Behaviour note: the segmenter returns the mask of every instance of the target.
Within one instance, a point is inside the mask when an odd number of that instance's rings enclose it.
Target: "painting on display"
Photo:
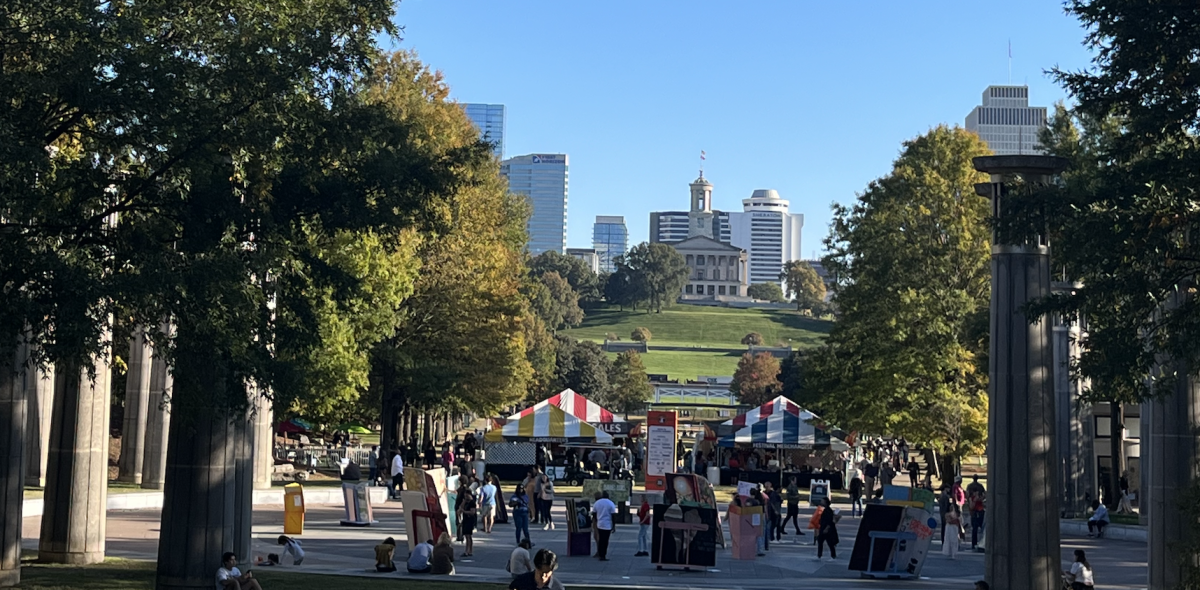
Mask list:
[[[660,566],[675,566],[705,568],[715,566],[718,532],[720,528],[716,509],[698,506],[688,506],[666,503],[654,505],[652,512],[652,534],[651,563]]]

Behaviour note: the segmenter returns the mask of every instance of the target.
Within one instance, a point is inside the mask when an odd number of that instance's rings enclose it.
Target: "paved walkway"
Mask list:
[[[792,588],[887,589],[971,589],[984,570],[982,553],[961,553],[956,561],[936,553],[940,548],[936,540],[919,581],[883,581],[860,579],[858,572],[846,570],[859,520],[846,517],[839,526],[843,541],[837,561],[816,561],[811,532],[800,538],[789,534],[782,543],[774,544],[768,556],[751,562],[730,559],[728,550],[718,550],[717,566],[704,573],[656,569],[647,558],[635,558],[637,533],[635,525],[619,526],[612,540],[609,563],[586,557],[566,557],[566,525],[553,532],[534,527],[532,533],[536,548],[547,547],[560,554],[560,578],[569,585],[748,590]],[[315,573],[377,577],[408,577],[408,573],[382,574],[373,573],[373,546],[387,536],[395,536],[401,545],[399,559],[404,554],[405,523],[398,503],[389,503],[376,509],[377,525],[365,529],[339,527],[342,510],[331,507],[309,507],[303,542],[307,555],[303,570]],[[1063,559],[1068,564],[1074,549],[1084,548],[1096,569],[1097,589],[1128,589],[1145,588],[1146,568],[1146,544],[1135,542],[1067,537],[1063,538]],[[108,512],[108,553],[113,556],[149,560],[156,559],[160,514],[157,510]],[[508,582],[505,565],[515,540],[512,524],[497,526],[492,535],[475,534],[475,558],[458,560],[456,579],[463,581]],[[274,540],[282,531],[282,507],[254,510],[254,551],[258,556],[280,551]],[[24,519],[25,547],[35,550],[40,517]],[[555,510],[557,522],[563,522],[564,510],[560,504]]]

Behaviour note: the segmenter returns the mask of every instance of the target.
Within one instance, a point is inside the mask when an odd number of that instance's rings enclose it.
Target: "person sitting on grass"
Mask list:
[[[222,567],[218,569],[216,576],[216,589],[221,590],[263,590],[251,571],[243,575],[237,566],[237,556],[231,552],[227,552],[222,555]]]
[[[1109,515],[1107,507],[1102,504],[1097,500],[1092,500],[1092,507],[1093,513],[1087,522],[1089,532],[1088,537],[1103,537],[1104,529],[1109,523]]]
[[[454,560],[454,551],[452,539],[448,533],[442,533],[436,545],[433,549],[430,561],[431,569],[430,573],[436,575],[455,575],[455,569],[453,564]]]
[[[558,566],[556,554],[547,549],[540,549],[533,559],[534,570],[514,578],[507,588],[510,590],[564,590],[563,584],[553,575]]]
[[[397,568],[394,563],[394,554],[396,546],[394,538],[388,537],[380,544],[375,546],[376,571],[384,573],[395,572]]]
[[[418,543],[411,553],[407,561],[407,569],[409,573],[418,574],[422,574],[431,573],[431,567],[430,560],[434,546],[431,538],[422,543]]]
[[[282,554],[286,554],[291,553],[293,557],[293,565],[301,565],[304,559],[305,553],[301,545],[300,541],[289,537],[285,535],[280,535],[277,540],[278,544],[285,547]]]

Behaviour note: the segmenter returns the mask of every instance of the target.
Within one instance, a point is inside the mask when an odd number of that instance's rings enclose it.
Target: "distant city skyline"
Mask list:
[[[602,216],[596,216],[593,228],[593,247],[598,257],[598,269],[603,272],[612,272],[616,270],[614,259],[623,255],[629,250],[629,237],[627,227],[623,216]]]
[[[494,3],[481,0],[405,0],[397,5],[396,25],[404,27],[397,48],[414,49],[430,68],[441,71],[455,101],[506,105],[505,154],[569,153],[572,159],[568,246],[590,248],[595,215],[623,215],[633,244],[649,239],[650,211],[679,211],[680,179],[696,179],[701,149],[707,152],[704,174],[720,187],[713,210],[738,212],[740,199],[763,187],[772,187],[791,202],[790,211],[806,216],[801,248],[806,258],[823,249],[833,202],[848,204],[874,179],[887,174],[903,143],[939,124],[964,125],[964,116],[980,103],[980,91],[991,85],[1027,85],[1036,105],[1050,107],[1066,95],[1044,72],[1055,66],[1074,71],[1089,66],[1090,54],[1080,45],[1085,33],[1057,2],[1014,0],[998,11],[993,5],[944,1],[874,5],[868,18],[855,5],[775,1],[735,4],[706,1],[691,3]],[[615,30],[630,43],[617,43],[596,30]],[[804,35],[793,34],[798,23],[820,23]],[[914,35],[912,31],[933,29],[938,34]]]
[[[468,117],[480,131],[481,138],[493,144],[493,153],[499,159],[504,159],[504,140],[506,128],[506,107],[502,104],[470,103],[463,103],[462,105]]]
[[[965,118],[965,128],[977,133],[997,155],[1029,154],[1040,154],[1041,150],[1038,143],[1038,135],[1047,122],[1047,107],[1029,106],[1029,87],[1022,85],[991,85],[984,90],[981,105],[974,108]]]
[[[562,254],[566,254],[567,244],[568,198],[569,188],[569,159],[567,154],[538,153],[512,157],[501,162],[501,172],[508,180],[510,192],[527,196],[532,206],[532,211],[527,225],[528,235],[527,250],[534,256],[552,250]]]

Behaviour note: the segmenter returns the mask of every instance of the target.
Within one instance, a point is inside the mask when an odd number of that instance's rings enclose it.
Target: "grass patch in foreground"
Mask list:
[[[111,558],[100,564],[88,566],[57,565],[26,563],[22,570],[22,582],[16,587],[25,590],[154,590],[155,562]],[[379,578],[321,575],[317,574],[284,572],[265,568],[254,568],[255,575],[266,590],[326,590],[333,588],[408,590],[460,590],[467,587],[490,590],[503,590],[507,585],[461,581],[445,581],[432,577],[408,577],[382,574]],[[23,559],[33,559],[31,552],[23,552]]]

